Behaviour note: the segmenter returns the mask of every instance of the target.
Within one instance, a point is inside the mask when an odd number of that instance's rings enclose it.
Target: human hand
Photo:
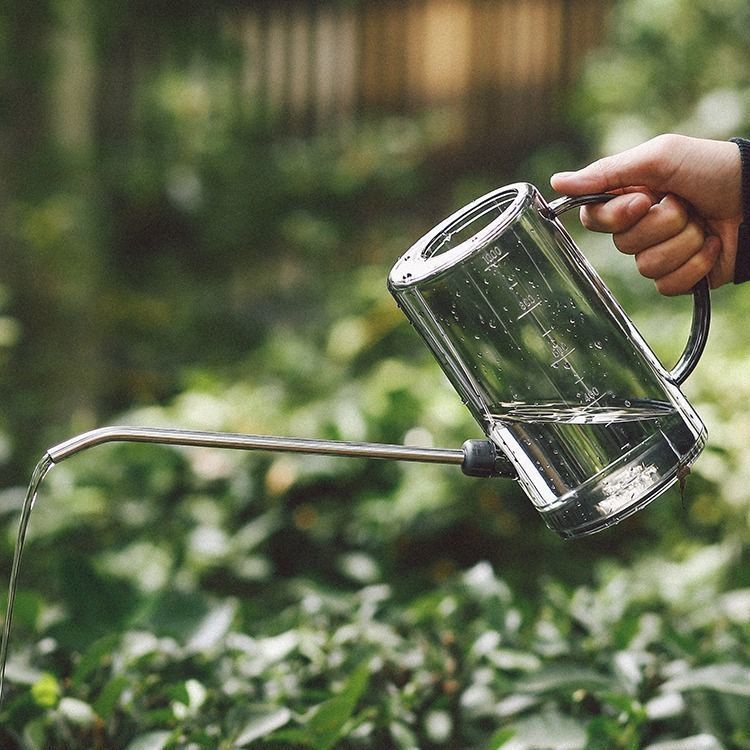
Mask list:
[[[621,153],[598,160],[576,172],[563,172],[552,176],[551,185],[556,191],[570,195],[612,191],[618,196],[605,203],[581,208],[581,221],[588,229],[612,234],[615,245],[622,253],[634,255],[638,270],[643,276],[653,279],[659,292],[666,295],[686,294],[706,274],[713,288],[733,280],[737,243],[737,231],[742,220],[741,165],[739,150],[735,143],[694,138],[677,135],[662,135]]]

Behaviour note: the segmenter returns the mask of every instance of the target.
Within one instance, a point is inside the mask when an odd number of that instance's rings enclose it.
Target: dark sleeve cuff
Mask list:
[[[741,160],[742,204],[743,220],[738,231],[734,278],[734,283],[738,284],[750,280],[750,140],[742,138],[731,138],[730,141],[736,144],[739,148]]]

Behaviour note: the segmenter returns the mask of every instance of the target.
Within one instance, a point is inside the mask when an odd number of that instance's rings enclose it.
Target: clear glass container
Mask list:
[[[486,434],[512,462],[522,487],[550,527],[565,537],[576,537],[603,529],[644,506],[673,484],[702,451],[707,430],[678,387],[700,355],[707,331],[707,291],[704,314],[694,317],[694,332],[679,365],[672,373],[666,371],[556,217],[569,206],[612,196],[597,196],[548,204],[533,186],[523,183],[496,190],[449,217],[414,245],[396,264],[389,275],[388,287]]]

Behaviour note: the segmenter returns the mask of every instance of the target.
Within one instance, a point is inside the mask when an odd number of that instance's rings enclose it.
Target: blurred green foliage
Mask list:
[[[714,2],[679,0],[629,0],[617,4],[612,21],[611,42],[595,53],[587,69],[577,100],[578,124],[587,128],[602,150],[609,153],[632,145],[663,132],[680,132],[698,137],[723,138],[747,133],[750,120],[750,71],[747,64],[750,44],[750,8],[741,0],[721,0]]]
[[[466,479],[454,468],[371,461],[129,445],[102,446],[52,468],[32,516],[17,602],[5,699],[0,707],[0,745],[11,748],[441,748],[644,748],[674,750],[750,747],[750,570],[748,562],[750,355],[741,337],[750,305],[742,289],[717,291],[712,341],[685,391],[709,426],[709,444],[689,478],[684,499],[676,490],[619,526],[586,540],[565,543],[547,530],[512,481]],[[74,147],[26,131],[16,114],[4,114],[3,129],[35,147],[3,157],[2,233],[8,252],[0,294],[0,461],[8,480],[0,495],[2,570],[9,571],[23,479],[43,447],[101,419],[143,425],[454,446],[479,430],[387,295],[384,282],[390,264],[435,218],[494,184],[516,178],[541,181],[574,158],[576,144],[549,144],[518,167],[518,174],[454,173],[448,186],[437,165],[441,134],[434,119],[388,119],[305,139],[278,138],[250,112],[238,111],[231,89],[232,48],[176,19],[175,61],[152,71],[137,90],[137,122],[118,128],[119,101],[107,103],[96,139]],[[720,137],[749,130],[747,8],[735,0],[633,0],[616,5],[611,46],[592,62],[576,95],[577,127],[587,136],[590,154],[667,129]],[[677,356],[687,330],[688,301],[661,300],[603,238],[581,237],[581,243],[665,362]],[[40,32],[86,4],[41,4],[27,17],[2,16],[6,50],[15,24]],[[103,66],[125,26],[116,4],[106,2],[93,22]],[[33,35],[15,55],[15,75],[49,77]]]

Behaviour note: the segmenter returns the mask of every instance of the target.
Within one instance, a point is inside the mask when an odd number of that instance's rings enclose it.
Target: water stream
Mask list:
[[[0,645],[0,704],[2,703],[3,691],[11,625],[17,587],[20,564],[30,516],[42,481],[55,462],[46,453],[34,469],[22,507],[11,570],[6,613]]]

